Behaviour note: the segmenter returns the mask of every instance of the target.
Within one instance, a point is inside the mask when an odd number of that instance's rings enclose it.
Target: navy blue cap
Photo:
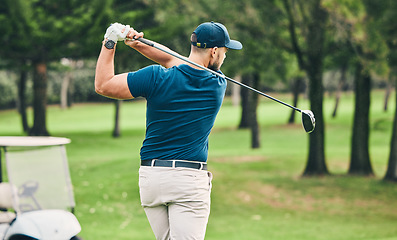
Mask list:
[[[238,50],[242,49],[242,44],[238,41],[230,39],[228,32],[226,28],[223,24],[219,23],[209,22],[200,24],[193,33],[196,34],[197,41],[192,41],[192,45],[196,46],[200,48],[226,47],[232,49]]]

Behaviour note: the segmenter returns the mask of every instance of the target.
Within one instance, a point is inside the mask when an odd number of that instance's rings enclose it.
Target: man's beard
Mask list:
[[[208,65],[208,68],[214,71],[219,71],[221,66],[220,61],[220,57],[218,56],[216,60],[213,64]]]
[[[208,66],[208,68],[214,71],[219,71],[220,69],[220,68],[219,64],[214,63],[214,64]]]

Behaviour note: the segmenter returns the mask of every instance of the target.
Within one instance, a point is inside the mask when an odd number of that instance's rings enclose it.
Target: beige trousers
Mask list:
[[[210,198],[212,174],[208,171],[185,168],[152,167],[148,166],[141,166],[139,172],[139,182],[141,202],[155,236],[159,240],[204,240],[206,229],[210,212]]]

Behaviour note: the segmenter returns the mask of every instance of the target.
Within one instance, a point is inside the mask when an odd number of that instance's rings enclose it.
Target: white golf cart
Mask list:
[[[81,231],[81,227],[76,217],[72,214],[75,206],[74,196],[68,166],[65,145],[71,142],[66,138],[44,137],[0,137],[0,240],[72,240],[81,239],[76,235]],[[3,182],[2,169],[2,152],[4,152],[5,163],[8,182]]]

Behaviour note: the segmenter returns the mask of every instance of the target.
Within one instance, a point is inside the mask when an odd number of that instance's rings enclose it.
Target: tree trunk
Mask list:
[[[356,67],[355,80],[355,107],[353,129],[352,137],[351,156],[349,170],[349,174],[364,175],[373,175],[373,172],[370,160],[369,153],[369,121],[370,99],[370,85],[371,80],[368,72],[363,67],[361,63],[357,63]]]
[[[304,176],[321,175],[329,174],[325,161],[325,148],[324,144],[325,134],[323,112],[323,85],[322,81],[323,69],[323,49],[325,41],[325,33],[326,29],[327,13],[321,6],[320,2],[316,1],[311,12],[313,19],[308,26],[307,47],[307,64],[305,64],[305,69],[308,75],[310,84],[309,89],[309,96],[311,105],[311,109],[314,114],[316,121],[316,128],[309,136],[309,153],[307,163],[303,174]]]
[[[22,126],[25,133],[29,133],[29,127],[27,119],[27,115],[26,108],[27,108],[26,103],[26,94],[25,96],[26,88],[26,84],[28,72],[25,66],[25,64],[24,63],[20,71],[20,78],[18,84],[18,111],[21,117]]]
[[[304,82],[302,77],[299,77],[295,79],[292,86],[293,100],[293,106],[296,107],[297,107],[299,96],[299,95],[301,91],[303,86],[303,82]],[[295,121],[296,110],[293,109],[291,112],[291,114],[288,121],[288,124],[293,124]]]
[[[325,137],[325,133],[323,116],[323,89],[320,72],[316,77],[314,76],[310,77],[310,88],[309,93],[311,105],[311,109],[315,117],[316,121],[316,127],[314,131],[309,134],[309,154],[306,166],[303,174],[304,176],[325,175],[329,174],[328,169],[325,162],[324,141]]]
[[[384,177],[384,180],[397,182],[397,93],[396,95],[396,106],[395,113],[394,117],[393,128],[390,151],[388,165],[386,173]],[[397,83],[396,85],[396,91],[397,89]]]
[[[232,89],[231,93],[232,97],[232,105],[236,107],[239,106],[239,105],[241,101],[241,97],[240,92],[241,87],[239,85],[235,84],[232,84],[230,85]],[[241,76],[239,75],[237,76],[236,76],[235,80],[241,82]]]
[[[296,19],[302,18],[302,16],[295,17],[296,13],[291,10],[293,8],[288,0],[283,0],[283,4],[285,8],[289,23],[289,29],[292,47],[296,55],[298,64],[300,69],[306,72],[309,79],[309,96],[311,105],[311,109],[315,116],[316,120],[316,128],[309,136],[309,154],[305,169],[303,174],[304,176],[329,174],[325,163],[324,142],[323,102],[323,87],[322,83],[323,65],[325,38],[326,25],[328,17],[327,11],[322,8],[320,0],[302,2],[311,10],[303,17],[307,20],[301,28],[305,28],[302,34],[304,38],[306,48],[302,48],[298,39]]]
[[[390,96],[392,89],[392,85],[393,71],[389,76],[389,80],[386,87],[384,102],[384,112],[387,112],[388,108],[388,104]]]
[[[341,75],[337,88],[336,92],[335,101],[334,109],[332,115],[333,118],[335,118],[337,114],[337,110],[339,105],[341,93],[346,82],[346,76],[347,66],[348,65],[344,64],[341,69]]]
[[[246,88],[242,87],[240,88],[241,102],[241,108],[242,110],[240,123],[238,127],[240,129],[244,129],[249,127],[249,113],[248,115],[249,109],[248,111],[249,105],[249,92],[251,91]],[[248,84],[250,83],[246,82],[250,80],[247,77],[243,76],[242,79],[242,83],[246,85],[250,85]]]
[[[68,96],[67,99],[67,107],[70,108],[72,107],[74,100],[73,98],[74,94],[74,79],[75,78],[71,77],[68,88],[67,95]]]
[[[46,116],[47,94],[47,71],[46,67],[47,67],[45,62],[40,61],[38,62],[33,62],[34,71],[33,78],[33,98],[34,96],[33,102],[34,120],[33,127],[29,130],[29,135],[34,136],[48,136],[50,135],[46,127]]]
[[[73,86],[73,72],[76,68],[77,62],[73,60],[69,60],[64,64],[70,68],[65,73],[62,81],[61,88],[60,96],[61,102],[61,109],[65,109],[70,107],[72,106]]]
[[[115,123],[113,132],[112,136],[115,138],[117,138],[121,136],[120,131],[120,110],[122,101],[120,100],[114,100],[115,104]]]
[[[251,132],[251,148],[256,149],[256,148],[260,148],[260,133],[259,126],[257,118],[258,96],[258,94],[254,92],[250,91],[248,95],[249,101],[248,105],[249,109],[249,125]],[[258,89],[259,83],[259,74],[255,73],[249,75],[250,80],[247,82],[250,82],[252,87],[256,89]]]
[[[69,88],[71,81],[71,72],[67,71],[69,72],[66,72],[63,78],[63,80],[61,86],[61,98],[60,96],[61,102],[61,109],[66,109],[68,106],[68,101],[69,93],[68,95],[69,89]]]

